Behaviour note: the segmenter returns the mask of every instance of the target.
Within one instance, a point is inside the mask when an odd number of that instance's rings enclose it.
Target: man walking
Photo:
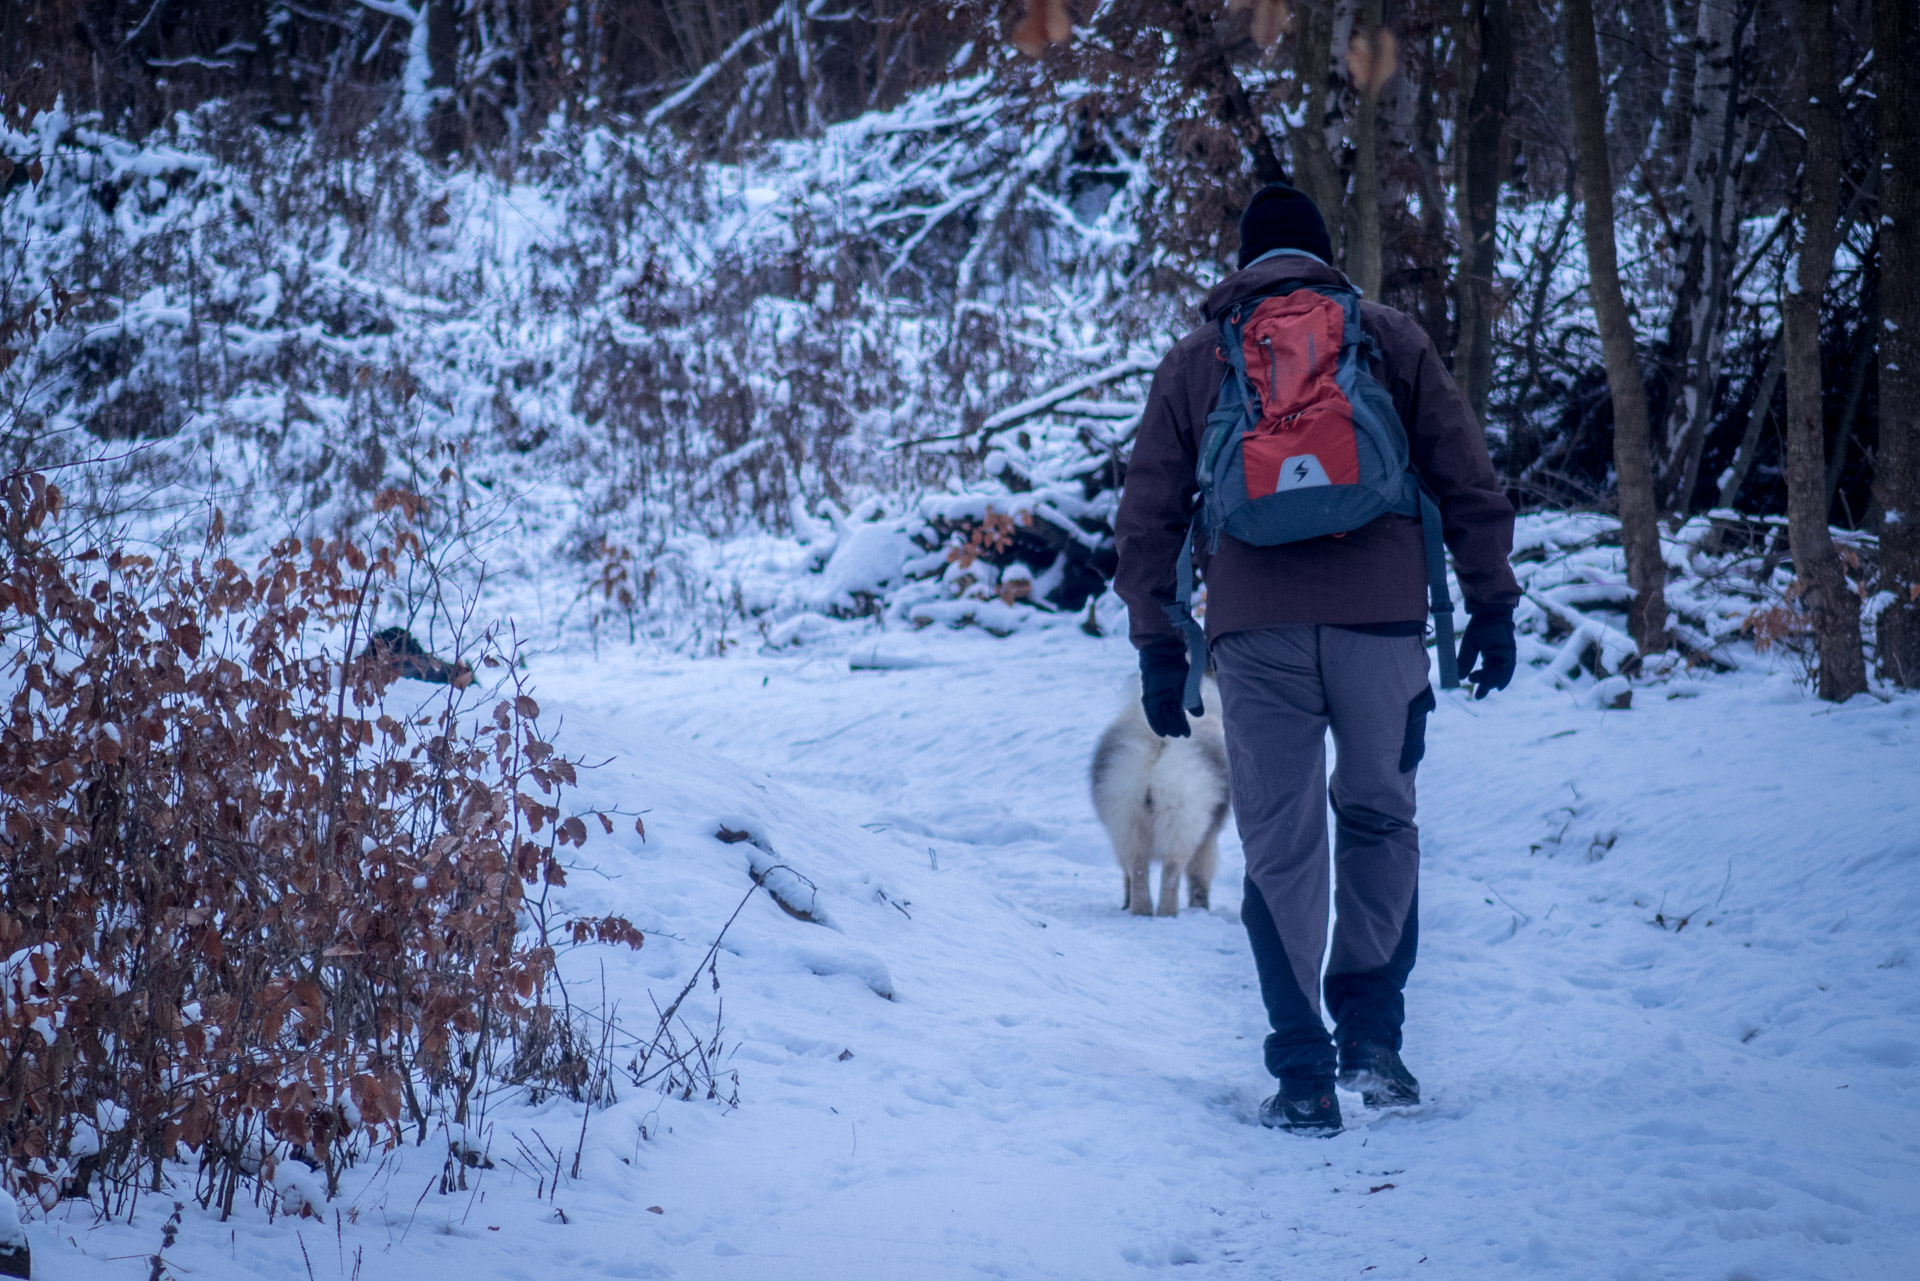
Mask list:
[[[1342,1125],[1334,1082],[1359,1090],[1369,1107],[1418,1102],[1418,1083],[1401,1061],[1402,991],[1416,955],[1418,855],[1414,780],[1433,700],[1423,639],[1427,581],[1420,519],[1389,513],[1350,531],[1266,547],[1227,536],[1198,550],[1207,586],[1206,628],[1222,701],[1234,810],[1248,865],[1243,910],[1270,1023],[1264,1058],[1280,1089],[1260,1110],[1263,1124],[1331,1134]],[[1241,219],[1240,269],[1212,289],[1203,306],[1204,324],[1175,346],[1158,368],[1134,447],[1117,521],[1117,590],[1129,607],[1131,637],[1139,652],[1146,717],[1159,736],[1186,736],[1187,650],[1173,623],[1178,561],[1194,520],[1200,438],[1230,370],[1220,319],[1239,304],[1311,285],[1344,286],[1320,212],[1302,192],[1278,183],[1259,191]],[[1508,564],[1514,516],[1494,473],[1481,430],[1425,334],[1410,317],[1375,303],[1360,304],[1372,377],[1388,392],[1408,438],[1412,468],[1435,502],[1471,616],[1458,659],[1478,698],[1509,683],[1516,665],[1512,613],[1520,591]],[[1323,985],[1329,879],[1325,734],[1331,727],[1339,757],[1332,781],[1335,926]]]

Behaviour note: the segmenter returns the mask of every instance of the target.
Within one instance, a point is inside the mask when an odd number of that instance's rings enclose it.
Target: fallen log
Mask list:
[[[1572,634],[1550,667],[1560,679],[1571,678],[1571,667],[1563,673],[1560,669],[1570,653],[1575,667],[1584,658],[1588,648],[1598,648],[1593,668],[1597,675],[1630,674],[1638,668],[1639,651],[1629,636],[1606,623],[1582,612],[1571,604],[1546,592],[1526,589],[1525,596],[1552,617],[1572,629]]]
[[[728,844],[749,843],[755,852],[749,855],[749,875],[755,884],[763,888],[780,908],[795,919],[816,924],[827,924],[826,916],[818,901],[818,888],[811,881],[777,858],[763,839],[747,831],[733,829],[723,824],[715,832],[716,839]]]

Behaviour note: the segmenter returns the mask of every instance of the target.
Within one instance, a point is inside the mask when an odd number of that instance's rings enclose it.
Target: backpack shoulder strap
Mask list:
[[[1199,716],[1203,711],[1201,685],[1208,657],[1208,646],[1204,629],[1192,615],[1191,606],[1194,582],[1193,564],[1195,529],[1190,527],[1183,536],[1176,572],[1176,601],[1165,607],[1169,620],[1187,642],[1189,666],[1183,697],[1184,706],[1189,713]]]
[[[1389,510],[1420,519],[1428,577],[1430,613],[1433,618],[1441,687],[1448,690],[1459,686],[1458,662],[1453,623],[1453,609],[1447,582],[1447,563],[1442,521],[1438,505],[1409,459],[1402,498]],[[1355,378],[1363,372],[1371,382],[1372,376],[1366,361],[1383,356],[1379,342],[1362,324],[1358,290],[1342,290],[1340,300],[1346,313],[1346,329],[1342,344],[1357,349]],[[1395,421],[1407,438],[1411,454],[1411,435],[1395,413]]]
[[[1406,484],[1410,498],[1416,503],[1420,517],[1428,576],[1430,611],[1434,622],[1441,688],[1452,689],[1459,685],[1458,659],[1453,624],[1453,608],[1447,582],[1446,557],[1441,516],[1437,503],[1413,471],[1408,470]]]

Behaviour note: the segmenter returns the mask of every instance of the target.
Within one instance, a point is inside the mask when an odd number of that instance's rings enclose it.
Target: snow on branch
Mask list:
[[[1549,667],[1555,678],[1563,683],[1570,678],[1590,647],[1598,647],[1596,670],[1606,673],[1617,673],[1639,653],[1638,648],[1627,635],[1557,598],[1558,594],[1527,588],[1526,598],[1573,631]]]
[[[754,459],[776,442],[772,436],[759,436],[713,460],[707,470],[707,474],[692,493],[692,501],[697,503],[709,497],[718,486],[743,465]]]
[[[669,114],[687,102],[727,66],[756,41],[774,32],[791,21],[794,4],[790,1],[781,6],[772,17],[742,33],[713,61],[708,64],[680,88],[649,110],[643,119],[646,127],[653,127]]]
[[[898,113],[897,117],[868,125],[866,131],[876,137],[896,134],[930,132],[961,127],[988,118],[1003,108],[1003,102],[995,97],[948,116]]]
[[[362,7],[413,25],[419,24],[422,20],[422,12],[395,0],[356,0]]]
[[[1108,249],[1124,249],[1134,245],[1138,238],[1136,234],[1115,232],[1101,225],[1089,225],[1080,221],[1062,201],[1037,188],[1029,187],[1024,193],[1024,198],[1051,215],[1059,225],[1084,239]]]
[[[1157,367],[1158,361],[1142,357],[1130,357],[1096,372],[1073,380],[1046,392],[991,415],[981,423],[981,434],[986,435],[1061,405],[1086,391],[1141,373],[1150,373]],[[1138,406],[1129,406],[1128,416],[1139,412]],[[1100,416],[1123,416],[1104,412]]]
[[[409,24],[408,52],[402,79],[402,95],[407,115],[417,121],[424,121],[437,91],[428,87],[431,76],[428,12],[424,3],[417,9],[395,0],[356,0],[363,8]]]
[[[914,251],[945,218],[967,204],[991,192],[998,184],[992,180],[955,193],[939,205],[928,208],[911,208],[883,217],[882,222],[917,214],[925,216],[922,225],[904,242],[882,277],[889,280],[906,264]]]
[[[1051,406],[1052,412],[1062,415],[1115,420],[1131,420],[1139,417],[1144,406],[1141,402],[1079,400],[1071,399],[1058,402]]]

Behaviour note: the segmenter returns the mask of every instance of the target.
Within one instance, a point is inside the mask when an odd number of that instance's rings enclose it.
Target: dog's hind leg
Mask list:
[[[1146,822],[1137,819],[1128,829],[1124,852],[1120,860],[1126,877],[1126,909],[1134,915],[1150,915],[1154,909],[1149,876],[1152,851],[1151,829]]]
[[[1210,835],[1196,851],[1186,869],[1189,905],[1203,910],[1210,908],[1210,888],[1217,862],[1217,838]]]
[[[1171,858],[1164,858],[1162,862],[1162,871],[1157,915],[1166,916],[1177,915],[1180,909],[1180,885],[1183,869],[1181,862]]]
[[[1150,914],[1153,910],[1151,891],[1148,879],[1148,866],[1152,849],[1152,840],[1150,827],[1137,815],[1129,822],[1109,822],[1115,857],[1123,872],[1123,909],[1134,914]]]
[[[1137,915],[1148,915],[1154,911],[1149,876],[1149,865],[1152,853],[1151,828],[1137,817],[1125,830],[1122,839],[1116,842],[1116,854],[1123,871],[1125,886],[1123,905],[1128,912]]]
[[[1149,866],[1146,849],[1142,846],[1135,846],[1127,867],[1127,910],[1134,915],[1149,915],[1153,913],[1154,907],[1149,877]]]

